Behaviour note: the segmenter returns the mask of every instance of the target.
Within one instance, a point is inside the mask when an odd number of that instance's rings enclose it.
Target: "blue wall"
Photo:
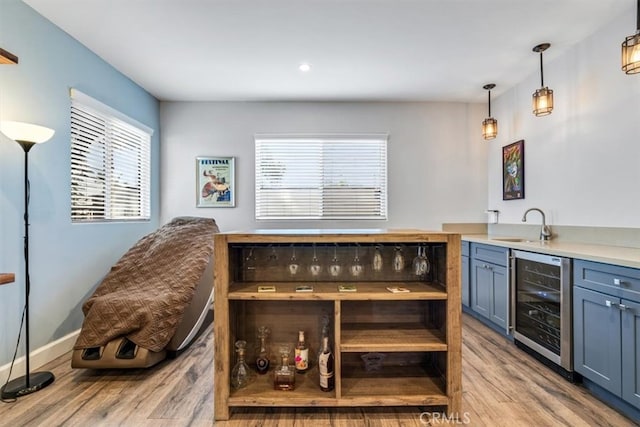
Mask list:
[[[156,99],[68,35],[19,0],[0,0],[0,46],[19,57],[19,65],[0,65],[0,120],[15,120],[39,124],[55,129],[56,133],[49,142],[34,147],[29,154],[29,172],[31,184],[30,218],[31,308],[31,350],[35,349],[62,337],[79,328],[83,318],[80,306],[114,262],[138,239],[159,227],[159,103]],[[152,138],[152,219],[148,222],[86,224],[72,224],[70,218],[70,105],[69,90],[72,86],[156,130]],[[0,366],[9,362],[13,353],[20,323],[21,310],[24,303],[23,216],[23,150],[14,142],[0,135],[0,272],[15,272],[16,283],[0,286]],[[19,355],[25,353],[21,345]]]

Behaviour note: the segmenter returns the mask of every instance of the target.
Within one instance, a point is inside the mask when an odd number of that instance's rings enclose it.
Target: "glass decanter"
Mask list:
[[[267,340],[270,334],[270,330],[267,326],[262,326],[258,328],[257,336],[259,341],[258,354],[256,358],[256,368],[259,374],[266,374],[270,366],[269,353],[267,344]]]
[[[280,365],[278,365],[274,371],[274,390],[278,390],[289,391],[295,388],[295,367],[289,364],[289,354],[290,350],[288,346],[282,346],[280,349]]]
[[[250,368],[245,361],[246,345],[246,341],[242,340],[238,340],[235,344],[237,356],[237,361],[231,372],[231,384],[234,388],[239,389],[247,386],[251,382],[252,376]]]

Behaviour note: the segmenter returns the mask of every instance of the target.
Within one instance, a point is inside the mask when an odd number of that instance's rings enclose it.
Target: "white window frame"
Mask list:
[[[71,103],[70,119],[71,124],[71,223],[122,221],[150,221],[150,166],[152,129],[72,87],[70,91]]]
[[[387,156],[388,134],[291,135],[255,134],[255,217],[257,221],[286,220],[387,220],[387,169]],[[283,165],[284,174],[276,169],[279,164]],[[274,162],[273,156],[280,156]]]

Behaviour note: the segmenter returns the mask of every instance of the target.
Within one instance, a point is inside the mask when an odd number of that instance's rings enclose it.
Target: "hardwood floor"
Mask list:
[[[213,426],[213,332],[210,322],[194,344],[175,360],[168,360],[148,370],[112,371],[71,370],[70,354],[59,358],[41,369],[53,371],[56,377],[54,384],[34,394],[23,397],[14,403],[0,403],[0,426],[151,426],[156,427]],[[632,426],[637,425],[593,397],[583,388],[567,382],[505,339],[467,315],[463,315],[463,414],[457,425],[484,426]],[[269,409],[235,411],[230,421],[214,423],[219,427],[272,426],[313,426],[354,427],[416,426],[457,424],[421,415],[421,408],[303,409]]]

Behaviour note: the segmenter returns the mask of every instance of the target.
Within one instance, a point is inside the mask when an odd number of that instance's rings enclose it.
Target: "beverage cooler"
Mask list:
[[[568,379],[573,379],[571,307],[570,259],[555,256],[512,250],[512,296],[513,334],[516,345],[536,356]]]

